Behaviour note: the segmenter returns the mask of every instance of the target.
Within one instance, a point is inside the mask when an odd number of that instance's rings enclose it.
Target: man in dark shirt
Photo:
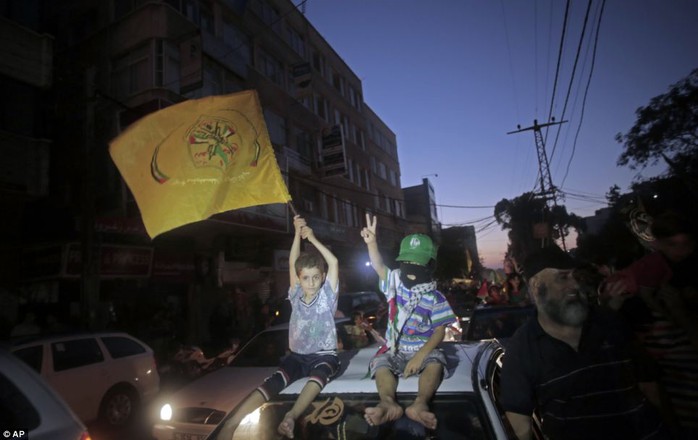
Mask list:
[[[503,363],[501,378],[501,404],[514,431],[519,439],[531,439],[531,417],[535,410],[540,417],[543,431],[549,439],[668,439],[667,431],[653,403],[659,403],[656,385],[656,372],[613,315],[590,308],[585,288],[575,277],[575,262],[567,254],[555,246],[534,252],[525,260],[524,267],[525,274],[529,279],[529,292],[536,305],[537,315],[518,330],[509,342]]]

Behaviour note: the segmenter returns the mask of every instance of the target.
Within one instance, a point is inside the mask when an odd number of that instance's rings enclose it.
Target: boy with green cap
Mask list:
[[[383,262],[376,239],[377,219],[366,214],[367,226],[362,229],[361,235],[367,245],[372,266],[380,278],[380,289],[386,296],[389,307],[389,321],[386,336],[387,342],[379,351],[371,362],[370,367],[371,376],[375,378],[380,401],[375,407],[366,408],[364,416],[369,425],[373,426],[396,420],[404,414],[429,429],[435,429],[437,425],[436,415],[429,410],[428,404],[441,382],[446,364],[445,356],[437,347],[444,337],[446,327],[457,319],[445,297],[436,288],[436,283],[432,277],[435,268],[437,249],[430,237],[423,234],[411,234],[402,239],[399,256],[395,259],[400,262],[400,269],[390,270]],[[396,400],[398,377],[407,377],[419,374],[418,397],[404,411]]]

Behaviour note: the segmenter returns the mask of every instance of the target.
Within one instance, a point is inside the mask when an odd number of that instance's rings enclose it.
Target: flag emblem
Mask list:
[[[281,175],[268,134],[256,91],[246,91],[229,95],[209,97],[182,102],[146,116],[132,125],[110,144],[110,154],[134,196],[139,207],[146,229],[151,237],[179,226],[207,218],[216,213],[252,206],[276,203],[287,203],[291,198]]]

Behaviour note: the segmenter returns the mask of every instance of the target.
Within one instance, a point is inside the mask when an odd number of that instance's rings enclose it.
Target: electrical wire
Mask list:
[[[562,31],[558,53],[558,59],[556,64],[556,70],[550,107],[547,121],[550,121],[552,117],[552,113],[554,106],[555,97],[557,89],[557,86],[563,51],[568,19],[569,16],[570,0],[567,0],[566,5],[563,23]],[[547,136],[548,130],[546,129],[545,141],[547,141]]]
[[[570,157],[568,161],[565,173],[560,186],[563,186],[567,178],[575,154],[578,137],[581,130],[586,104],[588,93],[590,86],[592,77],[594,70],[599,38],[601,23],[606,0],[602,0],[601,6],[597,22],[595,39],[590,70],[584,94],[579,122],[575,136]]]
[[[567,91],[561,115],[559,120],[563,121],[565,116],[575,77],[579,59],[582,48],[587,26],[592,4],[592,0],[589,0],[586,11],[581,34],[580,36],[578,45],[574,60],[573,66]],[[552,162],[554,157],[558,142],[560,133],[562,129],[562,125],[560,124],[557,129],[555,139],[550,157],[550,162]]]

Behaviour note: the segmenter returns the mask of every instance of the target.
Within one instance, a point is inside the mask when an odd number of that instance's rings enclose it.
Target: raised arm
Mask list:
[[[328,266],[327,275],[327,279],[336,294],[338,291],[338,260],[334,254],[324,245],[319,241],[310,227],[306,225],[301,229],[301,236],[306,239],[316,247],[325,260]]]
[[[294,225],[295,235],[289,255],[289,283],[290,288],[299,283],[298,276],[295,269],[295,263],[300,254],[301,234],[301,230],[306,224],[305,220],[298,215],[294,215]]]
[[[367,226],[362,229],[361,235],[367,245],[370,260],[373,268],[376,272],[380,280],[384,281],[387,274],[387,269],[383,261],[378,247],[376,235],[377,229],[377,217],[373,215],[373,219],[367,212],[366,219]]]

